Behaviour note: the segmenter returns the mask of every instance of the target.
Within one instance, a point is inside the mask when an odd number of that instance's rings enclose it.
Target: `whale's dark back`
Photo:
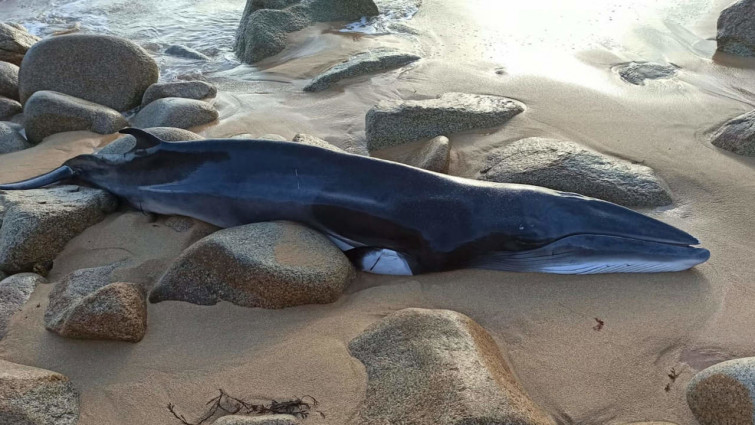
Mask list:
[[[400,251],[427,262],[442,263],[456,250],[486,239],[498,249],[522,249],[544,241],[526,241],[522,238],[508,239],[492,236],[514,225],[507,223],[507,215],[521,216],[514,201],[507,205],[508,194],[490,194],[497,189],[490,184],[446,176],[395,163],[288,142],[254,141],[229,139],[179,143],[163,143],[140,154],[129,154],[126,161],[121,155],[89,156],[69,161],[70,166],[79,170],[79,177],[126,199],[138,208],[159,213],[187,215],[224,227],[274,220],[291,220],[301,222],[358,246],[375,246]]]

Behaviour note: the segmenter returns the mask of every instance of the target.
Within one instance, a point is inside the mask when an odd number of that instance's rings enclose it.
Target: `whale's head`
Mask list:
[[[700,243],[698,239],[680,229],[630,209],[608,202],[572,193],[561,192],[531,186],[509,185],[506,190],[517,193],[516,199],[523,214],[516,214],[515,229],[510,231],[509,238],[519,241],[518,249],[487,249],[472,258],[464,266],[501,270],[526,271],[571,274],[630,272],[661,272],[686,270],[709,259],[710,253],[707,249],[696,247]]]

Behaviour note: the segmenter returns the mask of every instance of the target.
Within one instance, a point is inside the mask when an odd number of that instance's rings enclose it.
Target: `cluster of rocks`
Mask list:
[[[561,191],[577,193],[631,207],[653,207],[669,205],[673,202],[667,185],[649,167],[610,157],[572,142],[541,138],[526,138],[490,152],[484,167],[477,179],[502,183],[515,183],[539,186]]]
[[[398,311],[371,325],[347,344],[351,355],[364,364],[367,372],[367,390],[356,421],[361,425],[374,425],[387,423],[438,424],[481,423],[514,423],[526,425],[554,425],[557,421],[528,396],[495,341],[484,328],[467,316],[453,311],[410,308]],[[78,422],[79,408],[78,392],[66,376],[54,372],[0,360],[0,423],[57,424],[72,425]],[[755,416],[755,358],[744,358],[717,364],[696,374],[687,387],[687,403],[700,425],[750,424]],[[61,313],[74,316],[88,304],[92,319],[113,314],[109,319],[119,318],[131,324],[122,316],[125,307],[92,302],[81,302],[88,296],[82,295],[104,282],[112,267],[79,271],[67,278],[65,286],[51,303],[45,318],[47,323],[59,323]],[[218,418],[214,423],[221,425],[294,425],[300,422],[291,415],[229,416]],[[108,292],[124,295],[124,283],[100,285],[93,293]],[[634,425],[673,425],[668,422],[635,422]],[[69,312],[70,307],[51,306],[54,303],[79,305]],[[82,324],[84,319],[68,318],[70,324]]]
[[[190,128],[216,121],[219,112],[207,100],[217,96],[217,87],[202,81],[184,81],[158,84],[159,71],[156,62],[144,49],[125,39],[110,36],[79,34],[48,38],[41,41],[16,27],[0,23],[0,52],[8,51],[14,53],[0,53],[0,60],[12,59],[22,66],[0,61],[0,121],[10,119],[22,112],[26,139],[20,133],[21,128],[0,122],[0,154],[27,148],[54,134],[70,131],[86,130],[101,134],[110,134],[130,125],[139,128],[160,127]],[[136,108],[141,109],[129,122],[123,114]]]
[[[740,0],[722,11],[719,17],[717,25],[718,30],[717,37],[718,50],[730,54],[749,57],[755,56],[755,25],[753,25],[753,16],[755,16],[755,0]],[[750,111],[732,119],[713,131],[712,141],[713,145],[732,152],[736,154],[750,157],[755,156],[755,111]]]
[[[40,39],[28,33],[24,27],[17,24],[0,22],[0,121],[8,120],[22,112],[22,106],[20,102],[19,86],[19,66],[29,48]],[[0,154],[4,152],[2,140],[0,140]]]
[[[316,22],[343,21],[357,20],[365,16],[373,16],[378,15],[379,11],[373,0],[248,0],[238,29],[235,45],[235,51],[240,60],[247,63],[254,63],[266,58],[277,54],[284,50],[287,44],[288,34],[302,29]]]

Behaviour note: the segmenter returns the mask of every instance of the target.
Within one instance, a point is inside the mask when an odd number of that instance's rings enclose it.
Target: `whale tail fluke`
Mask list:
[[[537,272],[561,274],[644,273],[671,272],[687,270],[708,260],[711,253],[705,249],[682,245],[676,245],[621,237],[598,235],[575,235],[566,237],[536,249],[516,252],[494,252],[472,260],[467,266],[473,268],[523,272]]]
[[[50,185],[72,177],[76,174],[71,167],[64,165],[48,173],[29,179],[18,182],[5,184],[0,184],[0,190],[16,190],[35,189]]]

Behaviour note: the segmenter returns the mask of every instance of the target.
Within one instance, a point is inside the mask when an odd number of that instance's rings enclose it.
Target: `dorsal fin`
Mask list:
[[[118,132],[122,134],[127,134],[133,136],[136,140],[136,144],[133,150],[142,150],[151,148],[158,145],[163,142],[160,138],[148,132],[141,129],[135,128],[124,128]]]

